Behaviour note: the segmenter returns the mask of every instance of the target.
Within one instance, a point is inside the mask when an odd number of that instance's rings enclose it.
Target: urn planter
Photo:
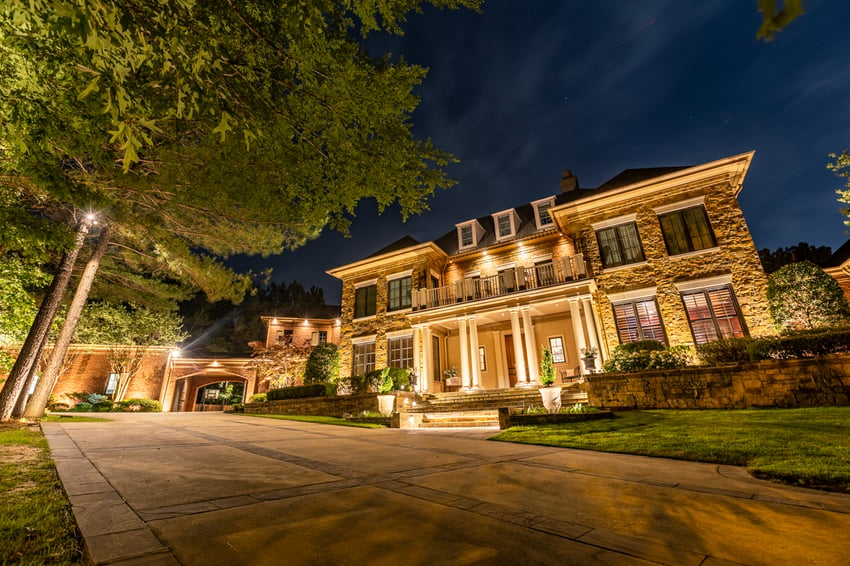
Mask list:
[[[389,394],[382,394],[377,396],[378,406],[378,410],[382,415],[387,416],[391,416],[393,412],[396,398],[395,395]]]
[[[549,386],[547,387],[543,387],[539,389],[542,399],[543,405],[550,413],[554,413],[560,410],[561,406],[561,386]]]

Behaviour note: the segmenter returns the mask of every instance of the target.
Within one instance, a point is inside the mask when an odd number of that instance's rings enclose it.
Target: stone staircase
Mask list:
[[[475,392],[459,392],[426,394],[420,397],[414,405],[405,409],[405,413],[417,415],[420,428],[489,427],[499,427],[498,409],[504,407],[520,410],[533,406],[543,406],[540,394],[536,388],[527,389],[511,388],[509,389],[487,390]],[[562,387],[562,405],[570,405],[578,403],[587,403],[587,393],[580,388],[580,383]]]

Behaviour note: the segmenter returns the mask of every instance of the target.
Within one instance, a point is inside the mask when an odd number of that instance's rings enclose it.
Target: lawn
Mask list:
[[[672,458],[685,460],[745,466],[754,476],[807,487],[850,492],[850,406],[796,409],[724,410],[679,411],[673,410],[622,411],[612,420],[510,428],[493,438],[495,440]]]
[[[77,565],[86,564],[82,551],[82,547],[71,512],[69,503],[62,489],[53,463],[49,456],[47,443],[38,427],[20,423],[0,423],[0,542],[0,564],[9,564],[33,566],[40,565]]]
[[[246,416],[268,418],[325,424],[342,426],[346,426],[366,428],[387,428],[379,424],[365,423],[352,421],[341,418],[326,416],[283,415],[261,414],[256,414],[240,413],[239,416]]]

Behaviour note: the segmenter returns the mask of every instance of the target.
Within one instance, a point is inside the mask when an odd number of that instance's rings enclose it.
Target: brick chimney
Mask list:
[[[578,181],[576,176],[569,170],[565,170],[559,183],[562,193],[566,193],[574,190],[578,188]]]

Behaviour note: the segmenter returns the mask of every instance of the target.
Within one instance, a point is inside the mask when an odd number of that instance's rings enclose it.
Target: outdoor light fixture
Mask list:
[[[278,324],[278,321],[275,317],[273,320],[272,318],[271,324]]]
[[[309,324],[307,319],[304,319],[303,324],[303,326],[308,326],[308,324]]]
[[[173,348],[169,353],[170,357],[173,358],[179,358],[181,355],[181,350],[178,348]]]

